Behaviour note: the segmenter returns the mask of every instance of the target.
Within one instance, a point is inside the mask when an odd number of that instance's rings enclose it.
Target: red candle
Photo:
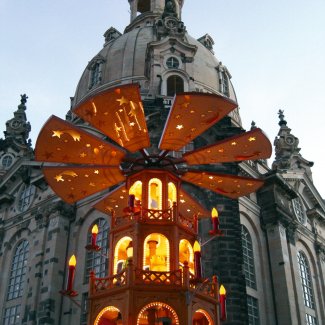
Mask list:
[[[128,205],[130,208],[134,208],[135,200],[135,196],[134,194],[130,194],[128,198]]]
[[[98,231],[98,227],[96,223],[92,228],[91,233],[92,233],[91,240],[91,244],[92,246],[96,246],[97,235],[99,230]]]
[[[195,241],[193,249],[194,251],[194,261],[195,275],[197,279],[198,279],[202,278],[202,274],[201,259],[201,248],[199,243],[197,242],[199,241]]]
[[[212,235],[221,233],[220,232],[219,227],[219,219],[218,212],[216,208],[213,208],[211,212],[212,226],[212,230],[208,232]]]
[[[221,284],[219,291],[220,310],[220,319],[221,321],[225,321],[227,317],[226,312],[226,290],[224,286],[222,285]]]
[[[74,277],[75,273],[76,263],[76,259],[75,255],[72,255],[69,261],[68,282],[67,280],[67,292],[72,291]]]

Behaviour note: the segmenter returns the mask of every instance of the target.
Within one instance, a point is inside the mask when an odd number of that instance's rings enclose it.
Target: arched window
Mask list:
[[[254,257],[252,242],[252,240],[247,228],[242,225],[241,230],[242,245],[243,249],[244,268],[244,272],[246,281],[246,285],[254,289],[256,289],[256,278],[255,274]]]
[[[160,179],[156,178],[152,178],[149,182],[148,201],[148,208],[150,209],[157,210],[161,210],[162,208],[162,183]]]
[[[169,182],[168,185],[168,207],[172,207],[173,203],[177,201],[177,192],[175,184],[171,182]]]
[[[135,196],[135,200],[137,204],[137,205],[141,205],[142,197],[142,182],[138,180],[139,181],[134,182],[130,188],[129,191],[130,196],[131,194]]]
[[[132,240],[132,238],[127,236],[126,236],[122,238],[116,243],[114,250],[114,266],[113,264],[114,270],[114,274],[116,274],[122,271],[125,266],[127,259],[127,248]]]
[[[309,264],[307,258],[304,253],[300,251],[297,256],[298,260],[299,270],[302,286],[304,298],[304,302],[305,306],[310,307],[308,308],[314,309],[315,307],[313,292],[312,285],[312,281]]]
[[[167,272],[170,270],[170,254],[169,241],[166,236],[158,233],[152,233],[145,238],[144,245],[143,264],[145,270]]]
[[[23,212],[27,210],[31,204],[34,198],[36,191],[36,190],[35,186],[31,184],[27,185],[28,184],[23,184],[20,189],[18,195],[17,207],[20,212]]]
[[[179,325],[179,320],[178,316],[175,311],[172,307],[162,302],[151,302],[140,310],[137,320],[137,325],[156,324],[168,324]]]
[[[28,257],[29,251],[29,244],[27,240],[25,240],[20,242],[16,248],[13,258],[11,266],[7,296],[7,300],[11,300],[22,296],[23,292],[26,274]]]
[[[103,218],[99,218],[93,223],[88,230],[87,237],[87,245],[91,243],[91,230],[94,224],[97,224],[99,232],[98,231],[96,244],[101,247],[100,255],[98,252],[87,252],[86,257],[85,281],[88,281],[90,271],[93,270],[95,273],[96,277],[104,277],[107,275],[108,267],[108,261],[106,257],[108,253],[109,244],[109,240],[108,236],[109,228],[108,222]]]
[[[179,262],[181,266],[185,264],[183,263],[187,260],[190,271],[190,272],[194,274],[194,253],[193,248],[189,241],[185,239],[181,239],[179,245]]]
[[[176,75],[171,75],[173,76],[168,77],[167,82],[167,96],[171,96],[171,97],[178,93],[184,92],[184,82],[182,78],[180,76]]]

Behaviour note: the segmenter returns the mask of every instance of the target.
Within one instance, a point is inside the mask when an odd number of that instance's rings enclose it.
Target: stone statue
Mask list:
[[[177,19],[177,16],[175,4],[173,0],[165,0],[165,7],[163,15],[163,18],[168,17],[176,17]]]

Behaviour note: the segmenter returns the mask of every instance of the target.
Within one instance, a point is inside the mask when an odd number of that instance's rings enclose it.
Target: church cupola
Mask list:
[[[131,12],[131,23],[139,15],[149,12],[160,15],[167,16],[173,16],[179,19],[181,18],[181,9],[183,5],[184,0],[129,0]]]

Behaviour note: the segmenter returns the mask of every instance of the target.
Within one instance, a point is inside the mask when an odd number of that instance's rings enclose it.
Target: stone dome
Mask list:
[[[73,102],[73,107],[87,97],[104,90],[121,84],[134,83],[140,83],[142,99],[153,99],[157,97],[174,97],[169,88],[168,79],[177,78],[183,85],[180,91],[196,91],[222,94],[236,101],[236,95],[230,80],[231,76],[227,69],[214,55],[212,38],[207,34],[197,40],[189,35],[184,24],[177,15],[171,16],[150,11],[142,13],[132,20],[123,35],[113,27],[109,28],[104,35],[105,39],[104,47],[98,52],[88,64],[82,75],[76,90]],[[233,112],[237,117],[232,118],[240,125],[241,124],[238,112]]]

